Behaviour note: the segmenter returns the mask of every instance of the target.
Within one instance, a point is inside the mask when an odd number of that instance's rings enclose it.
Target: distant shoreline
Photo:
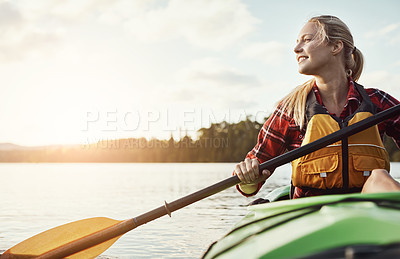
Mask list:
[[[169,140],[161,140],[154,138],[149,140],[145,138],[133,138],[104,140],[93,143],[72,145],[57,145],[30,147],[26,147],[9,143],[0,143],[0,163],[113,163],[220,163],[237,162],[243,160],[247,153],[253,148],[257,141],[258,134],[263,124],[249,118],[237,123],[233,123],[223,122],[211,124],[210,128],[203,128],[198,130],[199,139],[193,139],[187,135],[177,141],[171,137]],[[400,162],[400,151],[397,147],[392,138],[385,136],[384,143],[386,149],[392,162]]]

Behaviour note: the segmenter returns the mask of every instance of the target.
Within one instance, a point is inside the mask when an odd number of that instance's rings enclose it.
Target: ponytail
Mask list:
[[[364,63],[364,59],[362,54],[360,50],[355,47],[354,46],[354,50],[351,56],[350,66],[351,65],[352,65],[350,68],[352,72],[352,77],[354,81],[358,81],[358,80],[360,77],[363,69]]]

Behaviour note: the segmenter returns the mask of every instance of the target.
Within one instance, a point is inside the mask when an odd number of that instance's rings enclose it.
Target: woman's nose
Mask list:
[[[302,50],[302,48],[299,42],[298,44],[296,44],[295,48],[294,46],[294,51],[296,54],[301,52]]]

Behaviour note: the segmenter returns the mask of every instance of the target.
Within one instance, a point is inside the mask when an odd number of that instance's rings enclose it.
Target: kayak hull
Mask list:
[[[314,255],[339,250],[354,252],[356,248],[364,253],[375,252],[382,248],[400,244],[400,192],[395,193],[359,194],[329,195],[268,203],[250,206],[248,215],[239,222],[236,227],[225,236],[210,247],[203,258],[310,258]],[[269,200],[279,199],[279,195],[275,195]],[[280,190],[287,193],[288,188]]]

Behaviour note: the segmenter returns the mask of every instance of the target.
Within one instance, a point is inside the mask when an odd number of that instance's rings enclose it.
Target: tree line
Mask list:
[[[169,140],[161,140],[154,138],[149,140],[145,138],[130,138],[124,139],[106,140],[84,145],[49,147],[21,150],[0,151],[0,162],[236,162],[241,161],[254,146],[257,140],[258,133],[264,124],[248,118],[237,123],[229,123],[225,121],[211,124],[209,128],[202,128],[197,131],[199,138],[193,139],[187,135],[177,141],[171,137]],[[391,161],[400,161],[400,152],[391,138],[385,137],[384,142],[385,146],[389,152]]]

